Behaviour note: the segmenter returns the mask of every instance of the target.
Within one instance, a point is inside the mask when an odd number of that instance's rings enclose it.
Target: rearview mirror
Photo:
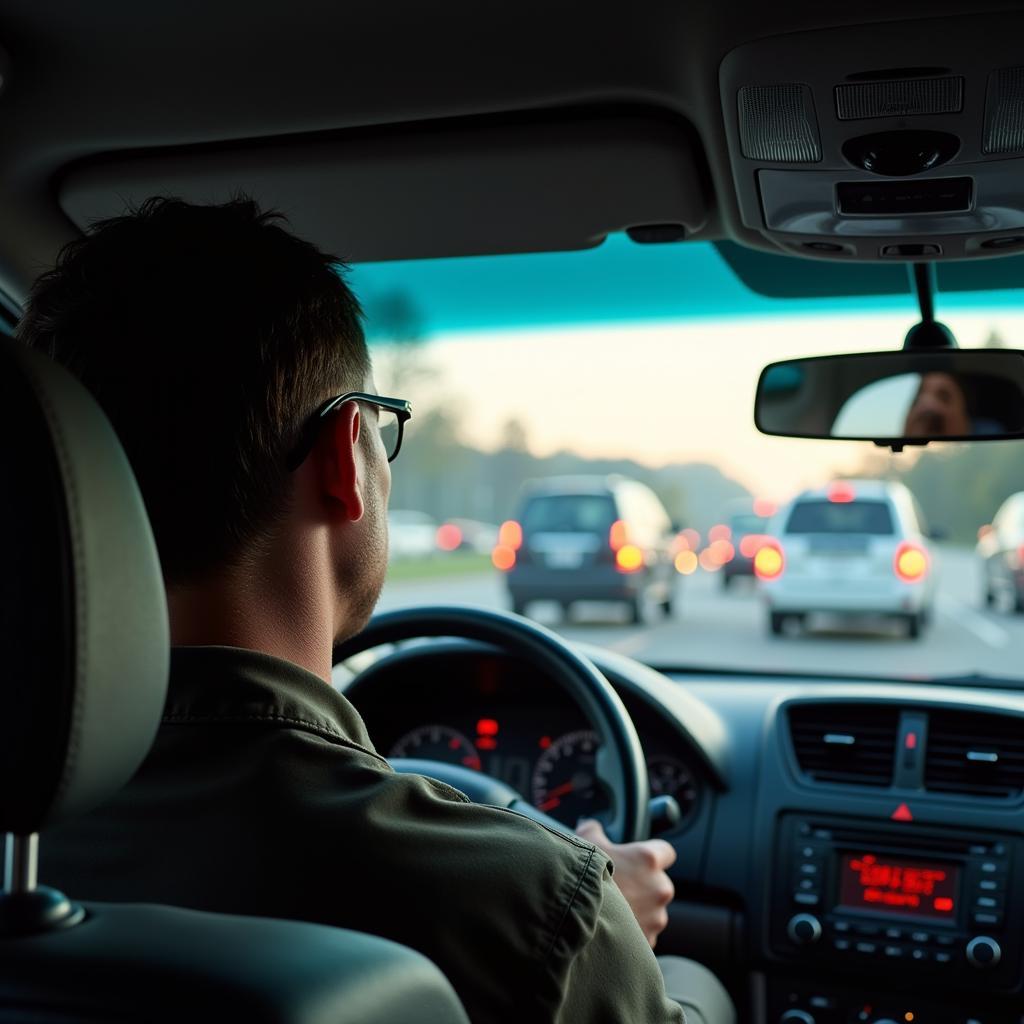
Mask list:
[[[758,383],[754,420],[759,431],[772,435],[825,439],[866,440],[898,449],[907,444],[925,444],[932,440],[993,440],[1024,437],[1024,352],[1015,350],[990,350],[932,349],[831,356],[772,363],[763,370]]]

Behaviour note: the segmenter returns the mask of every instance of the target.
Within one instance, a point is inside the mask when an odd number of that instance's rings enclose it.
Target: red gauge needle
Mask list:
[[[569,781],[560,785],[549,791],[547,799],[539,807],[540,810],[547,811],[554,809],[560,804],[560,797],[572,792],[574,788],[574,781]]]

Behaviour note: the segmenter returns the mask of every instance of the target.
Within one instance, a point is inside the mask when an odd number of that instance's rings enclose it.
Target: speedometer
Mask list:
[[[593,815],[609,808],[610,802],[606,789],[597,778],[595,764],[600,741],[598,735],[589,729],[563,735],[553,742],[537,761],[532,780],[532,795],[534,805],[564,824],[574,826],[580,818]]]
[[[647,757],[647,765],[651,794],[658,796],[673,796],[679,804],[681,815],[681,822],[686,820],[695,809],[699,793],[696,780],[692,772],[685,764],[673,757],[662,755]]]
[[[418,758],[457,764],[479,771],[481,767],[480,757],[474,745],[465,735],[450,727],[439,724],[428,724],[412,730],[401,737],[393,744],[388,754],[388,758]]]

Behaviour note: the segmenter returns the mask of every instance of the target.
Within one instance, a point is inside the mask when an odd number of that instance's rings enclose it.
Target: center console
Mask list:
[[[1019,856],[1017,839],[899,823],[875,822],[788,813],[780,819],[769,926],[770,949],[777,959],[799,966],[798,977],[828,979],[805,992],[781,982],[772,986],[769,1021],[809,1024],[889,1021],[964,1024],[1011,1019],[979,1012],[992,994],[1011,990],[1020,982],[1021,910],[1012,886],[1015,858]],[[945,988],[958,994],[954,1001],[940,995]],[[954,1005],[971,1006],[967,1016]],[[844,989],[843,978],[857,980]]]

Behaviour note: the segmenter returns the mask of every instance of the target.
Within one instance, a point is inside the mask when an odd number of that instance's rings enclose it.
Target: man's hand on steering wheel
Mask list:
[[[592,843],[608,855],[614,864],[614,878],[634,913],[651,947],[655,947],[658,936],[668,924],[667,907],[674,895],[674,885],[665,871],[676,861],[676,851],[668,842],[656,839],[619,844],[610,841],[599,821],[586,819],[579,822],[575,831],[580,837]]]

